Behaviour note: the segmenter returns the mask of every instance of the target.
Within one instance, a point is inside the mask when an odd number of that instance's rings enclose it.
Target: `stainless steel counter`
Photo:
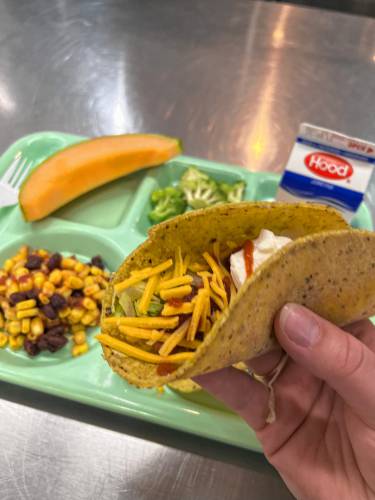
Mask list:
[[[138,131],[154,131],[183,137],[187,154],[240,164],[254,170],[280,170],[285,162],[299,123],[305,120],[373,140],[375,136],[375,20],[279,4],[251,2],[247,0],[207,0],[203,2],[137,0],[54,0],[0,0],[0,151],[19,136],[38,130],[59,130],[90,135]],[[280,479],[262,456],[129,419],[6,384],[0,384],[0,496],[2,500],[35,499],[72,500],[94,499],[286,499],[290,496]]]

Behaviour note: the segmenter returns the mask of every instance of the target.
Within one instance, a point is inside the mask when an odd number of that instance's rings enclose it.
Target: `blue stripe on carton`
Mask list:
[[[357,210],[363,198],[363,193],[354,191],[334,185],[302,175],[287,171],[285,171],[281,181],[280,187],[294,196],[307,199],[329,205],[339,209],[343,209],[354,212]]]
[[[330,146],[316,142],[308,140],[302,137],[297,137],[296,141],[301,144],[302,144],[327,152],[334,154],[343,156],[348,158],[365,162],[375,164],[375,158],[357,153],[349,152],[349,151]]]

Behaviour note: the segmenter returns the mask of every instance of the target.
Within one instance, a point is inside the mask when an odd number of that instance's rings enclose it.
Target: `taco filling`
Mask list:
[[[271,230],[262,229],[258,237],[253,240],[246,240],[239,249],[235,243],[228,241],[225,245],[214,242],[211,250],[207,250],[202,253],[202,263],[191,262],[189,254],[183,255],[179,246],[173,259],[168,259],[156,266],[131,271],[129,278],[115,284],[111,316],[104,319],[104,325],[118,327],[119,339],[103,333],[96,337],[102,344],[130,357],[144,362],[157,364],[157,375],[162,376],[174,372],[179,365],[192,358],[214,324],[227,309],[243,284],[269,257],[291,241],[288,237],[275,235]]]

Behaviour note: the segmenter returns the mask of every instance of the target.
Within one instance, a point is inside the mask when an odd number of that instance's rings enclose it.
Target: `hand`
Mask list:
[[[255,431],[263,447],[265,455],[278,471],[294,495],[300,499],[355,500],[375,498],[375,328],[368,319],[352,324],[342,330],[303,307],[295,304],[287,304],[275,319],[275,331],[280,344],[290,357],[284,369],[274,385],[276,401],[276,421],[270,425],[265,422],[268,412],[268,389],[244,372],[231,368],[196,377],[197,382],[243,417]],[[281,358],[282,353],[279,349],[246,363],[258,374],[267,374],[273,370]]]

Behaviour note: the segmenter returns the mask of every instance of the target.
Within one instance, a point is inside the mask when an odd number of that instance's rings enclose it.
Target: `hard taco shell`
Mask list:
[[[272,333],[274,316],[286,302],[301,303],[339,326],[375,314],[375,234],[368,232],[349,229],[345,221],[332,209],[323,206],[310,204],[256,203],[245,202],[240,204],[223,205],[182,215],[152,228],[149,233],[149,238],[125,260],[108,287],[103,304],[103,316],[111,306],[113,298],[113,285],[127,278],[132,270],[156,265],[174,256],[176,247],[180,245],[183,255],[189,254],[192,261],[203,262],[202,254],[216,240],[224,244],[229,240],[241,245],[247,239],[255,239],[263,228],[271,230],[276,234],[290,237],[295,240],[276,253],[254,272],[241,289],[230,307],[213,327],[191,360],[185,362],[173,373],[163,376],[157,374],[155,365],[134,359],[103,345],[104,356],[113,370],[131,383],[139,387],[154,387],[225,367],[256,356],[268,350],[273,343]],[[102,332],[121,338],[115,327],[102,324]]]

